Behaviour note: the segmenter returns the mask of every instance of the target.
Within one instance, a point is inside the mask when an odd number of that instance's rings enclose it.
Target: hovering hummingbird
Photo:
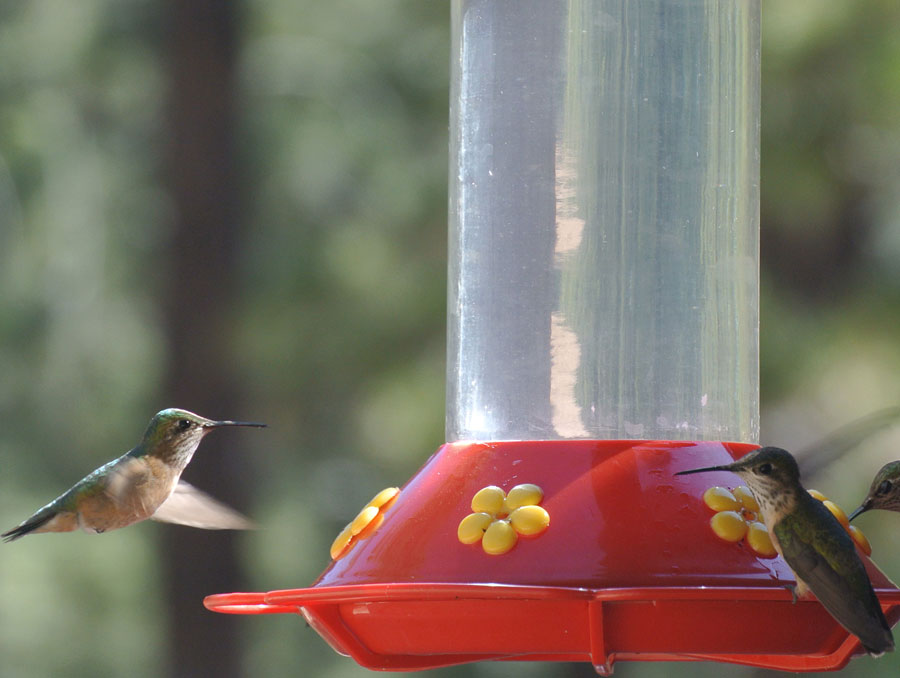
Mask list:
[[[877,656],[894,649],[893,637],[853,541],[827,507],[810,495],[801,485],[798,465],[791,454],[781,448],[765,447],[751,452],[732,464],[682,471],[675,475],[714,471],[730,471],[740,476],[758,501],[763,519],[773,544],[796,577],[795,596],[803,596],[809,589],[834,618],[846,629],[858,637],[869,655]]]
[[[179,478],[205,435],[216,428],[227,426],[265,427],[260,423],[210,420],[185,410],[171,408],[160,411],[151,420],[139,444],[127,453],[93,471],[67,491],[15,527],[0,535],[4,541],[11,541],[30,533],[73,531],[80,528],[88,532],[101,533],[147,519],[180,524],[207,529],[246,529],[252,526],[248,519]]]
[[[860,514],[873,509],[880,509],[900,512],[900,461],[894,461],[886,464],[879,470],[872,482],[868,493],[861,505],[850,514],[849,521],[853,519]]]

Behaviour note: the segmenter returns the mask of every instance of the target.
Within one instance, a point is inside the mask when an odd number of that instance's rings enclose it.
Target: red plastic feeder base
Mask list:
[[[203,603],[211,610],[229,613],[299,613],[339,652],[372,669],[415,670],[483,660],[591,661],[600,673],[609,673],[616,660],[712,660],[794,671],[838,670],[863,649],[856,638],[842,629],[815,599],[792,602],[793,575],[781,559],[759,555],[745,541],[725,542],[710,529],[711,510],[701,496],[712,485],[740,486],[738,477],[725,472],[675,477],[675,471],[730,462],[756,446],[732,443],[633,441],[519,441],[494,443],[456,443],[443,446],[393,499],[362,514],[341,553],[310,589],[210,595]],[[507,491],[523,484],[538,486],[541,491],[524,502],[539,505],[550,519],[544,530],[517,523],[508,504],[483,520],[507,523],[475,543],[461,543],[456,528],[472,510],[472,498],[487,485]],[[864,556],[869,573],[891,626],[900,618],[900,591]],[[501,538],[513,531],[511,547]]]

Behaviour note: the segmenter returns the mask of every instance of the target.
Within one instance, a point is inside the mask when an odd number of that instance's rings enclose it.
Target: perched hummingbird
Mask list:
[[[730,471],[740,476],[758,501],[763,519],[773,544],[796,576],[795,596],[803,596],[809,589],[834,618],[846,629],[858,637],[869,654],[877,656],[894,649],[893,637],[852,539],[824,504],[811,496],[801,485],[798,465],[791,454],[781,448],[765,447],[751,452],[732,464],[682,471],[675,475],[714,471]]]
[[[0,535],[6,541],[11,541],[30,533],[72,531],[80,528],[88,532],[100,533],[130,525],[148,518],[207,529],[245,529],[252,526],[245,517],[179,479],[204,436],[215,428],[226,426],[242,426],[263,427],[261,423],[210,420],[185,410],[165,408],[152,418],[139,444],[124,455],[98,468],[19,525]]]
[[[860,514],[873,509],[880,509],[900,512],[900,461],[893,461],[885,465],[879,470],[871,484],[868,494],[860,506],[850,514],[849,520],[853,519]]]

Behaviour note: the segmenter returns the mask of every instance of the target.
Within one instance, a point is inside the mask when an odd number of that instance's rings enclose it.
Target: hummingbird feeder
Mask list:
[[[589,661],[603,674],[618,660],[711,660],[794,671],[838,670],[863,649],[813,598],[792,602],[793,575],[760,529],[752,498],[729,472],[675,477],[678,470],[729,463],[758,446],[758,317],[759,1],[717,0],[516,2],[453,0],[452,9],[450,220],[446,441],[405,486],[381,491],[334,540],[329,568],[307,589],[210,595],[204,604],[219,613],[300,613],[335,649],[371,669],[412,670],[485,660]],[[900,618],[900,591],[864,556],[874,586],[891,625]]]

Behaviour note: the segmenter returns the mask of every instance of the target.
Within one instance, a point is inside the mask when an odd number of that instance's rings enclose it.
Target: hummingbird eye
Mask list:
[[[881,482],[876,491],[876,495],[886,495],[891,491],[892,487],[892,482],[889,480],[885,480]]]
[[[182,419],[177,422],[177,427],[179,431],[185,431],[191,427],[191,421],[187,419]]]
[[[773,467],[771,463],[762,463],[757,469],[758,473],[765,475],[771,474]]]

